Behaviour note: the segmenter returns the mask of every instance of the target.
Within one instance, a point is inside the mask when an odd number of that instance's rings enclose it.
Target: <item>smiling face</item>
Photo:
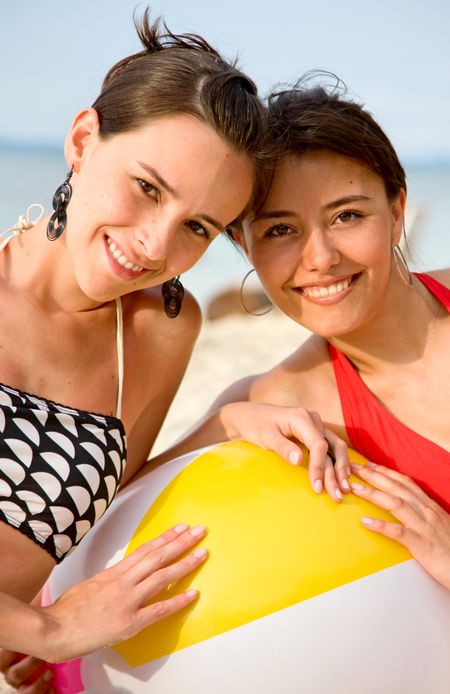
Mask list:
[[[403,191],[392,201],[388,200],[382,179],[367,167],[356,160],[328,151],[318,150],[303,155],[286,157],[278,165],[271,189],[262,209],[254,219],[245,222],[241,240],[270,298],[285,313],[314,332],[325,337],[342,336],[365,325],[383,312],[383,307],[390,292],[398,290],[401,279],[392,264],[392,246],[398,243],[401,234],[405,197]]]
[[[243,211],[252,194],[254,177],[249,159],[245,154],[235,152],[207,125],[189,116],[175,115],[153,120],[140,129],[103,139],[98,136],[98,122],[95,110],[87,109],[76,119],[66,144],[66,158],[74,165],[73,194],[68,210],[68,222],[65,241],[77,282],[82,292],[95,301],[103,302],[138,289],[157,285],[191,268],[218,234]]]

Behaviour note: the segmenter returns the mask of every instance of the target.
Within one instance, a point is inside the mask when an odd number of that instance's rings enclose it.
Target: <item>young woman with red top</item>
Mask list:
[[[233,236],[247,254],[272,302],[288,316],[314,333],[299,349],[267,373],[245,378],[229,388],[214,402],[209,419],[226,412],[233,400],[280,404],[279,423],[287,446],[290,440],[289,417],[299,407],[319,413],[325,425],[374,463],[354,472],[371,486],[353,483],[352,492],[390,510],[400,523],[386,523],[371,517],[363,520],[366,527],[404,543],[420,563],[440,582],[450,588],[450,453],[450,269],[424,274],[411,274],[400,249],[406,198],[406,176],[390,141],[366,110],[331,89],[299,84],[296,88],[273,95],[269,101],[269,134],[279,155],[269,195]],[[322,477],[327,491],[337,502],[349,488],[343,457],[338,460],[334,471],[329,458]],[[171,451],[171,456],[206,443],[204,426]]]
[[[271,96],[269,105],[270,131],[280,153],[271,189],[262,206],[244,223],[243,230],[234,234],[254,266],[270,299],[289,317],[310,329],[315,334],[288,358],[267,373],[243,380],[230,388],[216,404],[241,398],[319,411],[324,423],[375,464],[353,472],[370,485],[352,484],[352,492],[390,510],[400,523],[385,523],[375,519],[364,519],[366,527],[404,543],[418,560],[438,581],[450,588],[450,303],[450,268],[424,274],[411,274],[399,246],[404,226],[406,183],[404,171],[389,140],[366,110],[334,91],[300,84],[297,88]]]

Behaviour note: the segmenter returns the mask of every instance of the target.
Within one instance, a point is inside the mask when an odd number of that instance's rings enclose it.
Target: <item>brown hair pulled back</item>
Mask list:
[[[405,172],[391,143],[383,131],[370,114],[359,104],[345,97],[346,87],[334,74],[321,72],[312,72],[305,75],[293,88],[271,94],[268,100],[269,120],[269,135],[278,158],[288,155],[300,155],[311,150],[327,150],[359,160],[380,176],[384,183],[387,197],[392,200],[402,188],[406,191],[406,183]],[[322,81],[325,77],[334,79],[334,84],[330,86],[315,83],[319,77]]]
[[[92,105],[99,115],[101,137],[105,137],[139,128],[151,119],[177,113],[191,115],[212,127],[233,150],[247,154],[254,168],[257,183],[256,200],[266,187],[265,164],[266,156],[262,153],[266,123],[265,110],[257,95],[257,90],[253,81],[225,59],[201,37],[194,34],[173,35],[163,23],[164,32],[160,30],[160,19],[150,24],[148,8],[140,21],[135,19],[136,30],[145,49],[121,60],[111,68],[104,80],[100,94]]]

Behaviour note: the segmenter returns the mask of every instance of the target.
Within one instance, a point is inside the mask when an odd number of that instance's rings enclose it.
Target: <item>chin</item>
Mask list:
[[[303,327],[322,338],[328,340],[335,338],[342,337],[353,332],[358,328],[358,324],[353,320],[351,322],[345,321],[338,321],[330,319],[332,317],[323,316],[323,319],[314,319],[309,320],[304,316],[298,315],[298,312],[284,312],[293,320]]]

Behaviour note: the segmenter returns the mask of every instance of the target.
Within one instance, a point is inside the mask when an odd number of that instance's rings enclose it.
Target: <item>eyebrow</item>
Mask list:
[[[350,196],[345,196],[329,203],[325,207],[326,210],[333,209],[342,205],[354,202],[363,201],[368,201],[372,198],[364,195],[352,195]]]
[[[161,187],[175,198],[179,198],[178,194],[174,188],[168,184],[154,168],[138,160],[138,164],[148,173],[155,178],[155,179]],[[217,221],[210,217],[209,215],[199,214],[198,217],[202,220],[214,227],[220,232],[224,231],[224,226]]]
[[[269,211],[262,212],[258,214],[252,219],[252,223],[264,219],[278,218],[295,217],[296,213],[289,210],[267,210]],[[353,202],[370,200],[370,197],[363,195],[352,195],[350,196],[345,196],[329,203],[324,206],[325,210],[333,209],[342,205]]]
[[[163,189],[177,199],[179,197],[178,194],[173,187],[169,185],[154,168],[142,162],[138,161],[138,164],[146,171],[155,178],[158,183]]]
[[[266,219],[284,217],[294,217],[295,215],[294,211],[284,210],[268,210],[270,211],[263,212],[258,214],[253,217],[252,222],[258,221],[261,219]]]
[[[209,215],[205,215],[199,214],[198,217],[209,224],[215,227],[219,232],[223,231],[225,227],[217,221],[210,217]]]

